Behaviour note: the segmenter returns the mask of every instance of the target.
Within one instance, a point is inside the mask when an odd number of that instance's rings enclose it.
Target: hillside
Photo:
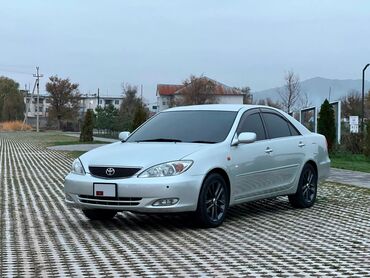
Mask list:
[[[306,92],[309,98],[310,102],[314,105],[319,106],[327,97],[329,100],[329,91],[330,93],[330,101],[338,100],[343,96],[344,96],[351,90],[356,90],[361,92],[361,79],[352,80],[352,79],[341,80],[337,79],[328,79],[320,77],[316,77],[314,78],[308,79],[301,82],[301,91]],[[269,89],[255,92],[253,92],[253,99],[256,101],[268,97],[274,100],[279,100],[280,97],[277,91],[283,87],[277,87]],[[365,92],[370,89],[370,82],[365,80]]]

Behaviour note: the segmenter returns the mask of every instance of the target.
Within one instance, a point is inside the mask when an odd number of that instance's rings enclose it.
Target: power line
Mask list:
[[[32,73],[28,72],[13,70],[9,70],[0,68],[0,72],[14,73],[19,74],[32,75]]]

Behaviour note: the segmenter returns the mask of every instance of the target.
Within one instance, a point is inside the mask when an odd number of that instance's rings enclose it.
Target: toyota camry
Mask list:
[[[315,202],[318,182],[329,175],[330,164],[325,137],[311,132],[289,115],[277,109],[265,106],[249,105],[221,105],[217,104],[179,107],[172,108],[156,114],[132,133],[126,132],[119,133],[120,141],[87,152],[73,162],[70,173],[65,177],[65,202],[82,210],[86,217],[92,220],[113,218],[117,212],[123,211],[157,213],[193,212],[194,218],[204,227],[216,227],[222,223],[230,206],[265,198],[286,195],[293,208],[310,208]]]

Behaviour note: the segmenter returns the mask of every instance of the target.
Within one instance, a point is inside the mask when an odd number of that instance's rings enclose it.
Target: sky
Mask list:
[[[254,91],[280,86],[287,71],[292,70],[303,80],[317,76],[336,79],[360,79],[363,66],[370,61],[370,1],[314,0],[262,0],[258,1],[236,0],[232,1],[210,0],[119,0],[58,0],[16,0],[8,1],[0,0],[0,75],[15,79],[23,89],[28,83],[33,87],[35,67],[39,66],[44,77],[40,81],[41,91],[45,91],[45,83],[52,74],[80,84],[80,93],[96,93],[99,87],[102,94],[118,95],[122,92],[121,83],[143,86],[144,96],[149,103],[155,101],[156,85],[160,83],[178,84],[191,75],[204,75],[230,86],[249,86]]]

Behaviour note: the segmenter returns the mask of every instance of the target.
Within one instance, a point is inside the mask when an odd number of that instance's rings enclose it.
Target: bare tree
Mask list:
[[[177,105],[187,105],[208,104],[217,103],[217,97],[215,93],[216,83],[208,78],[202,76],[198,77],[192,75],[183,82],[184,88],[179,90],[175,100]]]
[[[251,90],[249,86],[244,86],[246,87],[237,88],[239,87],[235,87],[232,89],[242,92],[244,94],[243,97],[243,104],[252,104],[253,100],[253,96],[251,92]]]
[[[59,129],[61,128],[61,124],[62,120],[74,120],[77,118],[79,109],[80,95],[78,89],[79,84],[70,82],[69,78],[63,79],[56,76],[49,77],[49,82],[46,83],[46,90],[50,95],[50,102],[49,119],[57,119]]]
[[[347,95],[341,98],[341,106],[342,112],[344,117],[355,116],[360,116],[362,112],[361,111],[362,100],[361,96],[359,92],[355,90],[352,90],[347,93]]]
[[[298,75],[296,75],[293,71],[289,71],[285,76],[284,78],[285,80],[285,84],[283,89],[278,91],[282,101],[282,108],[288,113],[293,112],[290,110],[292,110],[297,102],[300,98],[301,89],[300,86],[300,81]]]
[[[137,90],[137,86],[133,86],[128,84],[122,84],[123,100],[119,111],[116,125],[117,129],[131,131],[135,129],[148,118],[149,114],[148,110],[145,106],[141,98],[137,96],[138,92]]]
[[[265,105],[276,108],[280,109],[282,108],[282,104],[278,101],[274,101],[270,98],[265,98],[267,99],[261,99],[257,102],[256,103],[256,104],[261,105]]]
[[[308,92],[302,91],[301,90],[301,94],[298,102],[298,108],[301,109],[305,108],[310,107],[312,106],[312,102],[311,102],[307,93]]]

